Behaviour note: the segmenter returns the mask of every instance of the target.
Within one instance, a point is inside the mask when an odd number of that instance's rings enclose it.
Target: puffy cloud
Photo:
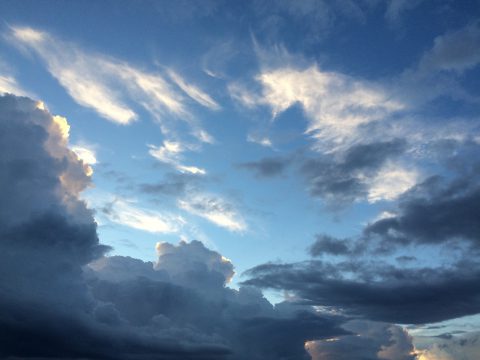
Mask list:
[[[9,95],[0,97],[0,190],[3,200],[0,204],[0,330],[3,342],[0,351],[1,358],[75,358],[132,360],[137,359],[234,359],[265,360],[282,358],[295,360],[308,357],[303,345],[306,339],[322,339],[348,333],[339,327],[345,318],[320,315],[309,307],[287,304],[273,307],[256,288],[244,287],[236,290],[225,287],[234,272],[232,263],[217,252],[207,249],[198,241],[173,245],[162,243],[157,246],[158,258],[154,263],[126,257],[104,257],[108,248],[99,244],[92,213],[78,197],[80,191],[90,184],[91,178],[85,174],[85,165],[68,146],[68,124],[64,118],[55,118],[38,102]],[[143,212],[134,211],[127,219],[145,225]],[[158,223],[151,224],[148,217],[148,228],[157,229]]]
[[[90,266],[93,271],[90,275],[92,290],[96,297],[108,303],[113,303],[121,317],[138,326],[162,327],[171,334],[182,338],[201,337],[205,341],[213,341],[228,347],[231,352],[230,359],[300,359],[309,357],[303,346],[306,339],[319,339],[348,334],[349,332],[339,327],[344,318],[322,316],[312,311],[287,304],[281,304],[274,307],[254,288],[242,287],[237,291],[224,286],[233,273],[232,263],[216,252],[206,249],[198,240],[190,243],[182,242],[177,245],[162,243],[157,245],[158,257],[156,263],[144,263],[135,259],[124,257],[109,257],[101,259]]]
[[[192,193],[187,198],[178,200],[178,205],[181,209],[206,219],[216,225],[227,229],[231,231],[243,231],[248,227],[243,218],[233,206],[233,205],[227,202],[223,199],[217,196],[199,193],[197,194]]]
[[[361,320],[353,320],[342,326],[348,330],[354,332],[355,335],[346,335],[328,339],[321,341],[309,341],[305,345],[313,360],[341,360],[360,359],[405,360],[412,360],[416,359],[411,338],[403,328],[394,325]]]
[[[96,155],[94,150],[85,146],[81,145],[75,145],[71,147],[71,149],[78,157],[81,160],[86,164],[91,165],[97,164],[97,160]]]

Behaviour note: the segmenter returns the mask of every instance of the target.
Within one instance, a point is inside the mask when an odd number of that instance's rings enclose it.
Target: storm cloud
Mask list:
[[[3,342],[0,352],[1,357],[80,359],[259,359],[309,359],[304,342],[313,339],[320,340],[352,333],[341,327],[346,318],[318,313],[311,307],[285,303],[274,306],[267,301],[259,290],[248,286],[232,289],[226,286],[234,274],[234,267],[229,260],[197,241],[181,242],[177,245],[162,243],[157,244],[158,259],[153,262],[118,256],[106,257],[109,248],[100,244],[93,215],[79,196],[80,192],[91,184],[92,169],[68,149],[68,124],[65,118],[52,116],[41,103],[7,94],[0,98],[0,189],[2,196],[0,230],[0,332]]]

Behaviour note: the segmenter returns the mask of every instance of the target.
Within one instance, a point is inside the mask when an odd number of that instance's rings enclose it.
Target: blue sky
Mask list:
[[[156,243],[198,240],[231,261],[237,273],[229,285],[236,289],[243,280],[265,289],[270,301],[283,301],[285,296],[308,300],[317,307],[325,305],[303,288],[277,280],[257,267],[261,264],[290,265],[302,273],[315,267],[315,258],[339,270],[343,280],[387,279],[387,268],[418,278],[427,272],[451,271],[451,277],[467,278],[464,268],[477,269],[478,263],[468,255],[478,254],[478,207],[473,206],[478,184],[480,77],[480,9],[478,1],[284,1],[81,1],[0,1],[0,91],[40,100],[51,114],[65,117],[69,125],[69,148],[83,161],[92,182],[79,195],[94,212],[100,243],[113,247],[109,255],[129,256],[147,262],[157,259]],[[459,356],[456,336],[478,336],[477,310],[466,310],[443,316],[425,316],[425,322],[390,315],[378,320],[409,325],[419,349],[418,359],[473,359]],[[427,324],[449,321],[432,335]],[[319,349],[315,359],[328,359]],[[449,343],[442,349],[435,337]],[[348,270],[347,263],[365,271]],[[454,220],[462,212],[463,220]]]

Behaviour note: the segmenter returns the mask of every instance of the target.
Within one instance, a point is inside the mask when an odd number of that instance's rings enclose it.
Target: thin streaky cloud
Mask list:
[[[247,225],[241,214],[235,209],[233,205],[229,203],[220,197],[207,194],[191,194],[187,198],[178,200],[178,207],[194,215],[201,217],[218,226],[233,232],[241,232],[247,230]]]
[[[11,33],[11,41],[18,45],[34,51],[46,64],[51,75],[56,78],[74,100],[81,105],[93,109],[101,116],[106,119],[119,124],[128,124],[139,118],[132,105],[140,106],[147,110],[159,123],[164,133],[171,133],[175,126],[175,122],[179,120],[183,121],[193,128],[192,134],[203,142],[210,142],[205,140],[208,134],[200,128],[187,105],[185,97],[173,88],[174,83],[188,96],[209,109],[215,110],[220,107],[209,95],[195,86],[190,84],[179,75],[171,71],[168,72],[171,83],[161,74],[146,71],[121,60],[83,49],[73,43],[64,41],[46,32],[40,31],[26,27],[13,27]]]

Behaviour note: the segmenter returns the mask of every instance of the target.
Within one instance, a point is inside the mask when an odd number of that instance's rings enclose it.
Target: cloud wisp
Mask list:
[[[139,118],[132,105],[141,106],[149,112],[161,125],[164,132],[169,134],[173,129],[175,124],[166,120],[173,115],[177,119],[184,121],[192,127],[194,135],[204,133],[203,139],[200,135],[196,137],[201,141],[206,140],[205,131],[201,130],[194,117],[184,96],[172,87],[175,86],[166,79],[170,78],[180,90],[201,105],[214,110],[218,109],[219,105],[207,94],[194,85],[188,83],[176,73],[169,71],[168,77],[141,69],[123,61],[97,53],[83,49],[79,45],[64,41],[46,32],[26,27],[12,27],[10,36],[11,42],[32,51],[44,61],[48,70],[59,82],[76,102],[83,106],[93,109],[104,118],[119,124],[128,124]]]

